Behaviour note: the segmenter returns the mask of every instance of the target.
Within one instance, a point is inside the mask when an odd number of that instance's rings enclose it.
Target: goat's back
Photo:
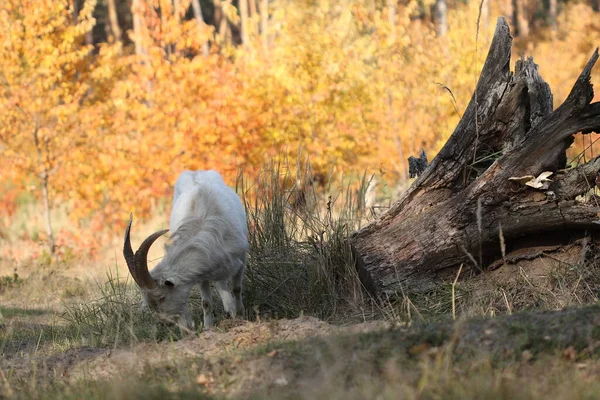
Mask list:
[[[172,233],[176,232],[185,218],[196,217],[221,217],[228,220],[235,229],[246,238],[247,234],[246,215],[240,198],[234,190],[226,185],[219,173],[212,170],[206,171],[184,171],[177,179],[170,222],[170,229]]]

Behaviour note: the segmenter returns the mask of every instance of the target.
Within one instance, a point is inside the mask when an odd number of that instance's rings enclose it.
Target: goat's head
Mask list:
[[[153,243],[169,230],[162,230],[154,233],[144,240],[134,255],[131,245],[130,234],[132,219],[131,215],[125,234],[123,254],[132,277],[140,289],[142,297],[142,307],[157,312],[160,319],[166,322],[177,324],[188,330],[193,328],[193,322],[189,308],[189,288],[181,288],[176,279],[169,279],[168,274],[158,273],[154,276],[148,271],[147,258],[148,252]],[[169,271],[168,266],[160,262],[153,271]]]

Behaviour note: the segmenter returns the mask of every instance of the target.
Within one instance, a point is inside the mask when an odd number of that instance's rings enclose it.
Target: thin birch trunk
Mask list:
[[[141,6],[141,0],[132,0],[131,10],[133,18],[134,41],[135,47],[135,52],[137,56],[146,55],[146,50],[143,45],[142,30]]]
[[[557,31],[557,0],[549,0],[549,15],[550,19],[551,27],[553,31]]]
[[[48,247],[49,253],[53,256],[55,253],[55,243],[51,220],[51,208],[49,190],[49,178],[50,174],[47,165],[44,160],[42,145],[39,135],[39,123],[36,115],[35,122],[35,127],[33,133],[33,137],[38,157],[38,163],[42,171],[38,175],[42,184],[42,196],[44,211],[44,218],[46,227],[46,231],[48,239]],[[45,146],[48,147],[47,141]]]
[[[268,0],[261,0],[260,7],[260,19],[261,31],[262,45],[265,52],[267,51],[268,47],[268,17],[269,19],[268,12]]]
[[[199,0],[191,0],[191,4],[193,9],[194,17],[197,23],[200,32],[205,24],[203,17],[202,10],[200,5]],[[199,39],[202,43],[203,40],[202,49],[202,53],[205,58],[209,55],[209,48],[208,43],[199,33]]]
[[[433,7],[433,11],[434,21],[436,33],[438,37],[442,37],[446,36],[448,28],[447,21],[447,5],[446,0],[436,0]]]
[[[239,8],[241,24],[241,37],[242,45],[247,47],[249,44],[249,38],[248,31],[249,27],[248,18],[248,4],[247,0],[239,0]]]
[[[122,31],[119,25],[118,18],[118,12],[116,7],[115,0],[107,0],[108,13],[111,31],[112,34],[116,43],[121,42],[122,38]]]

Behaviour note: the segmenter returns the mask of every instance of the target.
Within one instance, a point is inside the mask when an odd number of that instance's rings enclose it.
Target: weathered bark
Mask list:
[[[359,274],[367,289],[374,294],[406,292],[426,292],[433,289],[443,280],[452,278],[461,264],[480,271],[501,257],[500,238],[502,234],[507,252],[518,245],[517,241],[529,235],[543,241],[545,236],[568,230],[580,232],[600,230],[600,208],[596,201],[582,202],[575,198],[589,191],[600,168],[600,159],[596,158],[588,163],[565,171],[566,150],[572,142],[574,133],[600,132],[600,102],[591,104],[593,93],[590,77],[591,70],[598,58],[598,50],[593,54],[564,103],[554,111],[551,90],[540,76],[532,59],[517,61],[514,74],[509,69],[512,40],[506,20],[500,17],[492,43],[473,97],[456,129],[446,144],[428,167],[389,211],[378,220],[352,235],[349,239],[356,257]],[[543,171],[553,171],[552,182],[547,190],[537,190],[508,179],[528,175],[538,176]]]

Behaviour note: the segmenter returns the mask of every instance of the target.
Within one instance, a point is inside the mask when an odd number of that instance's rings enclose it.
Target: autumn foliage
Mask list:
[[[159,206],[168,205],[175,177],[183,169],[218,169],[232,185],[240,170],[252,178],[266,161],[309,157],[315,174],[329,175],[330,171],[359,176],[365,171],[377,173],[392,187],[407,177],[406,158],[425,149],[431,158],[449,136],[469,100],[489,44],[495,19],[503,10],[493,5],[488,15],[480,16],[478,2],[452,3],[448,15],[448,34],[440,37],[427,19],[416,18],[428,2],[404,1],[391,8],[383,4],[357,0],[342,2],[319,0],[252,2],[247,20],[241,21],[237,9],[228,1],[220,2],[226,26],[245,26],[240,44],[231,39],[233,31],[202,23],[191,17],[191,1],[136,0],[130,10],[138,24],[116,41],[114,31],[105,41],[89,40],[98,22],[96,1],[6,0],[0,5],[0,160],[3,166],[0,182],[3,221],[16,210],[17,194],[27,190],[41,200],[47,198],[49,211],[60,205],[67,207],[74,225],[111,232],[120,229],[131,210],[143,219]],[[555,105],[561,101],[593,48],[600,43],[600,17],[586,5],[567,3],[558,18],[558,31],[540,28],[537,36],[517,43],[525,54],[534,55],[543,75],[555,92]]]

